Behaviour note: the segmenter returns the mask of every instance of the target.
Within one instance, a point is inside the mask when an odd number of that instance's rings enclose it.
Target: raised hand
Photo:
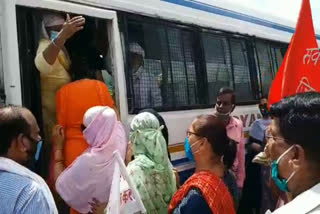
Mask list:
[[[70,19],[70,15],[68,13],[66,16],[66,22],[64,23],[62,28],[59,34],[59,37],[65,41],[72,37],[75,33],[83,29],[84,27],[85,22],[85,18],[82,16],[76,16]]]

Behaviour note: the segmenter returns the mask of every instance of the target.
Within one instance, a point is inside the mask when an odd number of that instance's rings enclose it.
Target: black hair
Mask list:
[[[163,118],[158,112],[153,109],[149,108],[151,109],[145,109],[139,112],[140,113],[147,112],[153,114],[158,120],[160,124],[161,127],[163,125],[164,128],[162,130],[162,134],[165,140],[166,140],[167,148],[168,150],[169,140],[169,138],[168,129],[164,119]],[[171,161],[171,157],[169,151],[169,149],[168,152],[168,156]]]
[[[69,39],[67,41],[65,45],[70,57],[71,61],[70,73],[73,81],[84,79],[96,79],[96,75],[97,71],[101,69],[103,63],[103,59],[100,58],[97,49],[93,43],[94,39],[95,25],[95,21],[93,18],[85,16],[86,20],[86,24],[84,25],[84,29],[78,32]]]
[[[230,169],[233,165],[236,156],[237,150],[237,146],[236,142],[230,139],[227,135],[226,125],[214,115],[201,115],[196,118],[196,122],[194,123],[193,127],[196,133],[202,136],[207,138],[212,148],[213,152],[219,156],[223,156],[223,162],[227,169]]]
[[[21,133],[25,135],[29,136],[31,132],[31,128],[29,124],[22,114],[22,110],[27,110],[23,107],[15,106],[10,105],[12,106],[7,106],[0,108],[0,134],[1,138],[0,149],[0,155],[5,157],[11,145],[13,139],[17,138]]]
[[[218,97],[225,94],[230,94],[232,95],[231,100],[232,104],[235,104],[236,102],[236,96],[234,90],[230,88],[226,87],[224,87],[220,88],[220,89],[217,96]]]
[[[306,153],[306,158],[310,161],[314,162],[320,167],[320,123],[320,93],[316,92],[307,92],[284,98],[279,102],[271,106],[270,112],[271,116],[275,117],[279,119],[279,126],[281,135],[286,139],[286,143],[290,145],[297,144],[303,147]]]

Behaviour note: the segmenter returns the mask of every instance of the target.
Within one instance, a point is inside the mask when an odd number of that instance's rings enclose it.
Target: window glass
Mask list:
[[[257,42],[256,45],[257,58],[258,62],[257,62],[259,73],[260,71],[260,77],[262,92],[263,96],[267,94],[270,88],[272,82],[274,70],[275,66],[277,66],[277,63],[272,63],[272,51],[269,44],[265,42]]]
[[[140,54],[140,59],[143,63],[136,61],[129,57],[127,73],[129,113],[136,113],[145,108],[154,108],[159,111],[188,109],[195,108],[207,108],[216,102],[216,95],[221,87],[230,87],[235,90],[238,103],[256,102],[260,94],[268,93],[273,78],[283,59],[283,44],[277,44],[267,41],[258,40],[255,46],[252,40],[226,33],[201,30],[189,26],[177,25],[163,21],[149,19],[142,19],[129,15],[125,15],[127,22],[125,46],[127,52],[126,56],[131,56],[132,52]],[[260,84],[262,91],[254,89]],[[132,44],[136,44],[140,47],[131,48]]]
[[[193,49],[194,34],[190,31],[172,27],[168,27],[160,25],[137,23],[133,21],[128,23],[128,49],[129,55],[138,54],[134,49],[133,45],[138,44],[140,51],[144,53],[139,56],[143,63],[137,63],[132,57],[129,63],[128,76],[131,80],[127,82],[132,82],[131,97],[134,101],[132,111],[136,112],[144,108],[176,108],[198,104],[198,91],[196,75],[196,69],[194,59],[194,47]]]
[[[271,86],[273,78],[274,78],[277,72],[280,67],[283,60],[282,51],[282,47],[279,46],[267,41],[256,41],[256,60],[257,70],[259,73],[261,87],[262,91],[262,95],[267,95]]]
[[[231,65],[231,57],[229,52],[227,40],[225,37],[212,35],[208,33],[204,33],[202,38],[203,38],[204,53],[205,57],[207,75],[208,87],[209,104],[214,104],[216,101],[216,97],[218,90],[222,87],[227,87],[225,86],[233,87],[233,81]]]
[[[253,99],[253,94],[252,90],[250,72],[248,62],[248,53],[245,41],[244,40],[236,39],[232,39],[231,38],[230,43],[232,58],[233,68],[234,80],[234,84],[237,98],[237,102],[241,102],[252,101]]]

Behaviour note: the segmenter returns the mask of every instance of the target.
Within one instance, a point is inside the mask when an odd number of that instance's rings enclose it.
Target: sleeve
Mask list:
[[[31,214],[38,213],[46,213],[50,214],[53,213],[53,210],[50,210],[48,203],[43,193],[39,187],[35,184],[31,184],[31,185],[26,186],[21,192],[18,199],[17,200],[18,202],[15,208],[15,213]]]
[[[35,65],[37,69],[38,69],[40,73],[48,73],[52,72],[53,68],[53,65],[50,65],[45,59],[43,55],[44,50],[47,48],[50,43],[44,40],[40,40],[38,50],[37,49],[37,54],[34,61],[35,61]]]
[[[241,123],[241,131],[242,135],[241,136],[241,140],[239,144],[238,145],[237,157],[238,161],[238,168],[236,172],[237,184],[240,189],[244,188],[243,187],[244,182],[245,178],[245,143],[246,139],[244,137],[243,131],[243,127]]]
[[[175,209],[173,213],[176,214],[192,214],[196,213],[207,214],[212,214],[212,212],[209,206],[204,198],[201,193],[201,192],[196,189],[191,189],[188,193],[183,199],[176,209]]]

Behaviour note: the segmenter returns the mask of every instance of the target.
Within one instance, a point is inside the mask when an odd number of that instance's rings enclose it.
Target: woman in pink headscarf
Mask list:
[[[55,160],[59,158],[62,160],[55,163],[56,190],[69,206],[81,213],[87,213],[91,211],[90,203],[94,202],[95,199],[101,202],[107,202],[109,195],[112,181],[112,177],[114,168],[112,159],[114,151],[118,150],[124,160],[127,144],[127,140],[124,128],[121,123],[117,118],[116,114],[112,108],[100,106],[96,106],[89,109],[84,115],[83,124],[84,128],[83,133],[88,144],[89,148],[74,161],[68,168],[64,169],[63,160],[63,153],[56,155]],[[63,129],[58,125],[53,132],[53,140],[57,147],[63,148],[64,136]]]

